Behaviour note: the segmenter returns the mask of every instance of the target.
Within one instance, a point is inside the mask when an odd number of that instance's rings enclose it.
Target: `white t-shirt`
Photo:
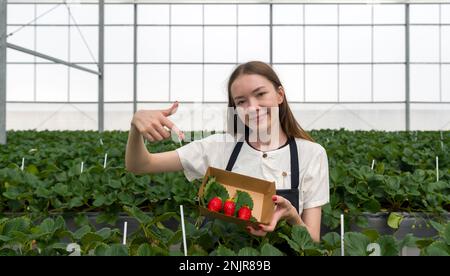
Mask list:
[[[299,214],[305,209],[321,206],[329,202],[329,182],[328,163],[326,151],[321,145],[304,139],[296,138],[298,153],[300,171],[299,172]],[[229,134],[215,134],[199,140],[196,140],[177,149],[176,149],[183,167],[186,178],[190,181],[203,177],[208,167],[211,166],[225,170],[229,159],[236,143],[235,139]],[[291,183],[290,154],[289,144],[278,149],[266,152],[259,151],[250,146],[247,142],[244,142],[240,152],[232,170],[234,172],[271,181],[275,181],[276,189],[291,189]]]

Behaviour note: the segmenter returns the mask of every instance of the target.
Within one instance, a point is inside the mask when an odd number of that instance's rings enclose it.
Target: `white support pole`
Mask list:
[[[83,161],[81,162],[80,173],[83,173],[84,166],[84,162]]]
[[[344,253],[344,216],[342,213],[340,216],[341,232],[341,256],[345,256]]]
[[[123,234],[124,232],[123,237],[123,245],[126,245],[127,233],[127,221],[124,222],[124,225]]]
[[[7,84],[6,86],[7,78],[7,17],[7,0],[0,0],[0,144],[6,144],[7,140],[6,123],[6,94]]]
[[[180,205],[181,224],[182,228],[183,243],[184,251],[184,255],[187,256],[187,252],[186,237],[185,227],[184,218],[183,205]]]
[[[23,172],[24,168],[25,158],[23,156],[21,165],[21,169]]]
[[[106,152],[104,159],[103,169],[104,168],[106,168],[107,160],[107,155],[108,155]]]
[[[439,180],[439,160],[437,155],[436,157],[436,182],[440,181]]]
[[[374,168],[375,163],[375,159],[372,160],[371,170],[375,169]]]

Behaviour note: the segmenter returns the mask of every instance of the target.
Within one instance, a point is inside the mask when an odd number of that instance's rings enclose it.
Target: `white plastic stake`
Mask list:
[[[439,163],[438,156],[436,156],[436,182],[440,181],[439,180]]]
[[[444,144],[442,140],[440,141],[441,145],[441,149],[444,150]]]
[[[374,158],[372,161],[371,170],[375,169],[374,168],[375,162]]]
[[[123,233],[124,231],[123,238],[123,245],[126,245],[127,231],[127,221],[125,221],[124,224],[124,228]]]
[[[24,169],[24,164],[25,160],[26,159],[22,158],[21,170],[23,171]]]
[[[442,141],[443,139],[443,134],[441,130],[440,132],[440,137]]]
[[[84,162],[82,160],[81,164],[80,173],[83,173],[84,166]]]
[[[341,256],[344,256],[344,215],[342,214],[340,215],[341,231]]]
[[[181,222],[182,228],[183,243],[184,249],[184,255],[187,256],[187,251],[186,238],[185,227],[184,218],[183,205],[180,205]]]
[[[103,147],[103,142],[101,138],[100,139],[100,143]]]
[[[106,168],[107,158],[107,153],[106,153],[104,158],[104,162],[103,167]]]

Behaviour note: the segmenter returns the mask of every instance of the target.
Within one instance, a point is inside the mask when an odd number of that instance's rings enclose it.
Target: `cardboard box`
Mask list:
[[[227,190],[230,196],[234,195],[236,190],[246,191],[252,198],[254,205],[252,211],[252,216],[256,218],[258,222],[247,221],[234,217],[226,216],[225,214],[217,212],[213,212],[200,205],[199,208],[202,215],[223,220],[232,223],[238,224],[244,226],[250,225],[257,229],[259,228],[259,224],[268,224],[270,223],[274,213],[274,204],[271,196],[276,195],[275,182],[273,182],[244,175],[212,167],[209,167],[206,172],[198,194],[200,199],[203,195],[205,186],[208,181],[209,177],[215,177],[217,182],[223,185]]]

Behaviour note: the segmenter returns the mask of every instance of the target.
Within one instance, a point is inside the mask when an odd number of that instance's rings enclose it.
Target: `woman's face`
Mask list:
[[[266,78],[260,75],[254,74],[242,74],[231,84],[231,95],[235,103],[238,115],[243,122],[251,129],[268,130],[271,128],[272,116],[278,115],[278,107],[283,101],[284,92],[281,86],[276,92],[273,84]]]

